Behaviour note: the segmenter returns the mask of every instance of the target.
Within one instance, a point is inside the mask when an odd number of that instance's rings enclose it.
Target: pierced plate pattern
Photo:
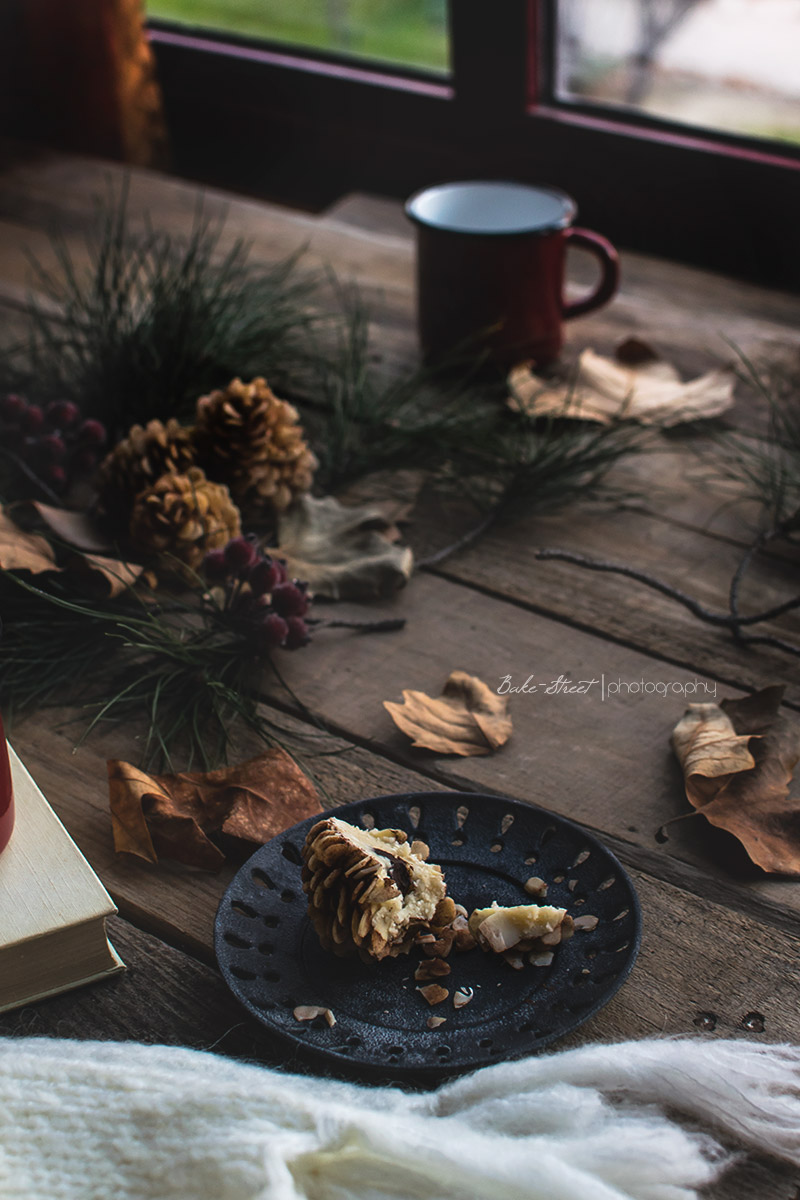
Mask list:
[[[584,829],[550,812],[500,797],[473,793],[446,792],[390,795],[351,804],[324,813],[364,827],[397,827],[430,845],[430,859],[443,867],[450,895],[467,908],[539,902],[564,907],[574,917],[597,916],[596,928],[577,930],[573,938],[555,949],[551,966],[516,969],[480,950],[450,954],[451,975],[440,982],[451,991],[447,1000],[432,1008],[419,994],[413,976],[420,956],[416,952],[368,966],[357,959],[341,959],[322,949],[307,916],[300,876],[301,850],[307,831],[320,817],[308,818],[261,847],[238,872],[220,903],[215,925],[215,948],[222,974],[235,995],[258,1020],[305,1055],[321,1056],[328,1070],[347,1067],[391,1078],[444,1076],[535,1051],[578,1027],[610,1000],[631,972],[642,936],[640,910],[633,884],[615,857]],[[322,1018],[300,1023],[292,1015],[297,1005],[317,1005],[333,1010],[337,1023],[330,1028]],[[545,900],[536,901],[523,890],[526,879],[539,875],[549,885]],[[452,993],[460,987],[473,987],[473,1001],[456,1011]],[[426,1024],[431,1015],[447,1019],[433,1031]]]

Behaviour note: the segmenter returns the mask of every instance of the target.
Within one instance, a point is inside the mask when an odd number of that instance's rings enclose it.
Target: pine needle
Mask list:
[[[126,192],[101,204],[97,223],[75,250],[60,233],[51,237],[57,264],[51,269],[32,257],[31,333],[26,345],[6,349],[16,372],[15,384],[22,390],[34,390],[38,400],[69,398],[78,403],[84,415],[99,417],[114,437],[124,434],[132,423],[192,415],[198,396],[235,378],[267,374],[279,384],[307,354],[308,331],[317,319],[308,305],[318,281],[298,270],[299,250],[269,268],[253,263],[249,245],[239,238],[225,248],[223,219],[209,219],[199,206],[191,230],[185,237],[156,230],[146,220],[144,230],[132,228]]]

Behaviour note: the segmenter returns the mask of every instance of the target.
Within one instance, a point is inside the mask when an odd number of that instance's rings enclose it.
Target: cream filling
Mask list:
[[[502,908],[495,901],[490,907],[473,911],[469,918],[469,929],[481,944],[499,953],[515,947],[520,941],[540,937],[555,930],[561,923],[566,913],[566,909],[549,906],[525,905]]]
[[[413,854],[409,843],[399,841],[391,829],[366,831],[334,817],[332,822],[340,833],[378,863],[380,880],[391,880],[391,862],[384,857],[385,852],[400,860],[408,871],[411,886],[408,892],[371,905],[371,923],[376,932],[389,943],[398,940],[404,931],[414,922],[427,922],[432,918],[439,902],[446,894],[446,887],[440,868],[434,864],[428,864]]]

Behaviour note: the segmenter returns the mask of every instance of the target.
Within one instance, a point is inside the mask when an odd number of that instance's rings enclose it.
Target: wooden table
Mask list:
[[[728,697],[774,682],[787,683],[786,705],[800,708],[798,661],[777,651],[743,649],[666,598],[614,575],[591,574],[564,563],[535,561],[538,546],[559,546],[649,569],[715,608],[725,609],[729,579],[748,539],[740,509],[727,507],[700,482],[701,471],[684,438],[662,437],[656,452],[617,469],[617,484],[640,488],[639,499],[617,509],[578,503],[555,515],[523,517],[497,525],[478,545],[419,575],[382,608],[408,618],[404,631],[383,637],[329,636],[286,664],[292,687],[307,715],[280,689],[265,689],[265,708],[300,742],[341,753],[315,758],[315,771],[331,805],[393,791],[457,788],[493,791],[549,807],[595,830],[630,869],[645,913],[642,952],[629,982],[570,1043],[713,1030],[716,1036],[798,1040],[800,1036],[800,883],[761,876],[700,819],[677,823],[663,844],[654,835],[666,820],[687,810],[681,777],[667,742],[685,699],[657,695],[515,696],[513,739],[496,757],[460,760],[414,751],[393,726],[381,703],[409,687],[437,694],[450,671],[459,666],[493,684],[503,676],[641,681],[700,682]],[[105,758],[137,756],[131,730],[108,729],[72,753],[82,725],[78,713],[51,711],[18,724],[12,735],[17,749],[119,906],[111,937],[130,968],[125,976],[4,1016],[0,1033],[163,1041],[274,1061],[280,1057],[264,1031],[237,1005],[215,970],[211,933],[215,909],[231,872],[212,877],[164,864],[155,869],[113,855],[107,806]],[[630,333],[650,340],[689,376],[732,357],[727,338],[747,352],[800,350],[799,300],[642,256],[623,255],[623,289],[610,307],[569,327],[568,354],[587,344],[604,353]],[[360,285],[372,309],[376,347],[388,366],[413,361],[412,241],[396,203],[350,196],[324,215],[311,216],[209,193],[208,210],[228,209],[225,240],[244,234],[266,262],[307,242],[309,262],[323,262]],[[92,199],[119,170],[85,160],[38,154],[8,156],[0,181],[0,304],[7,322],[25,323],[26,245],[47,258],[46,228],[58,217],[73,242],[92,221]],[[186,228],[197,200],[196,188],[166,177],[135,171],[131,178],[131,212],[149,211],[167,229]],[[753,1161],[729,1175],[718,1196],[780,1198],[800,1196],[800,1175]],[[777,555],[763,561],[749,579],[744,603],[757,607],[797,592],[797,573]],[[734,414],[739,424],[756,430],[758,419],[743,391]],[[431,525],[421,519],[408,532],[415,550],[431,546]],[[798,642],[800,619],[795,612],[775,626],[781,637]]]

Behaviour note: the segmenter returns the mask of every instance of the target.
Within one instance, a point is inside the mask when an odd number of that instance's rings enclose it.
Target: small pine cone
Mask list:
[[[297,411],[289,404],[275,396],[264,379],[259,377],[247,384],[236,378],[223,390],[217,390],[198,400],[195,440],[198,457],[209,477],[227,484],[234,499],[244,512],[262,509],[275,513],[285,510],[296,496],[309,491],[317,461],[304,439]]]
[[[379,960],[408,952],[416,938],[441,911],[447,888],[440,868],[413,854],[405,833],[392,829],[365,831],[337,818],[328,818],[315,824],[308,833],[303,849],[303,887],[309,902],[309,914],[323,946],[339,955],[359,953],[364,960]]]
[[[150,554],[166,554],[176,558],[193,570],[198,569],[206,552],[222,546],[241,533],[240,515],[225,486],[207,480],[203,471],[192,466],[186,474],[166,474],[138,496],[134,504],[130,527],[131,540],[143,551]]]
[[[98,517],[118,532],[128,529],[133,504],[137,496],[167,474],[182,475],[194,464],[196,459],[191,430],[185,429],[172,417],[165,425],[160,420],[152,420],[144,427],[136,423],[100,464],[95,479],[98,496]]]

